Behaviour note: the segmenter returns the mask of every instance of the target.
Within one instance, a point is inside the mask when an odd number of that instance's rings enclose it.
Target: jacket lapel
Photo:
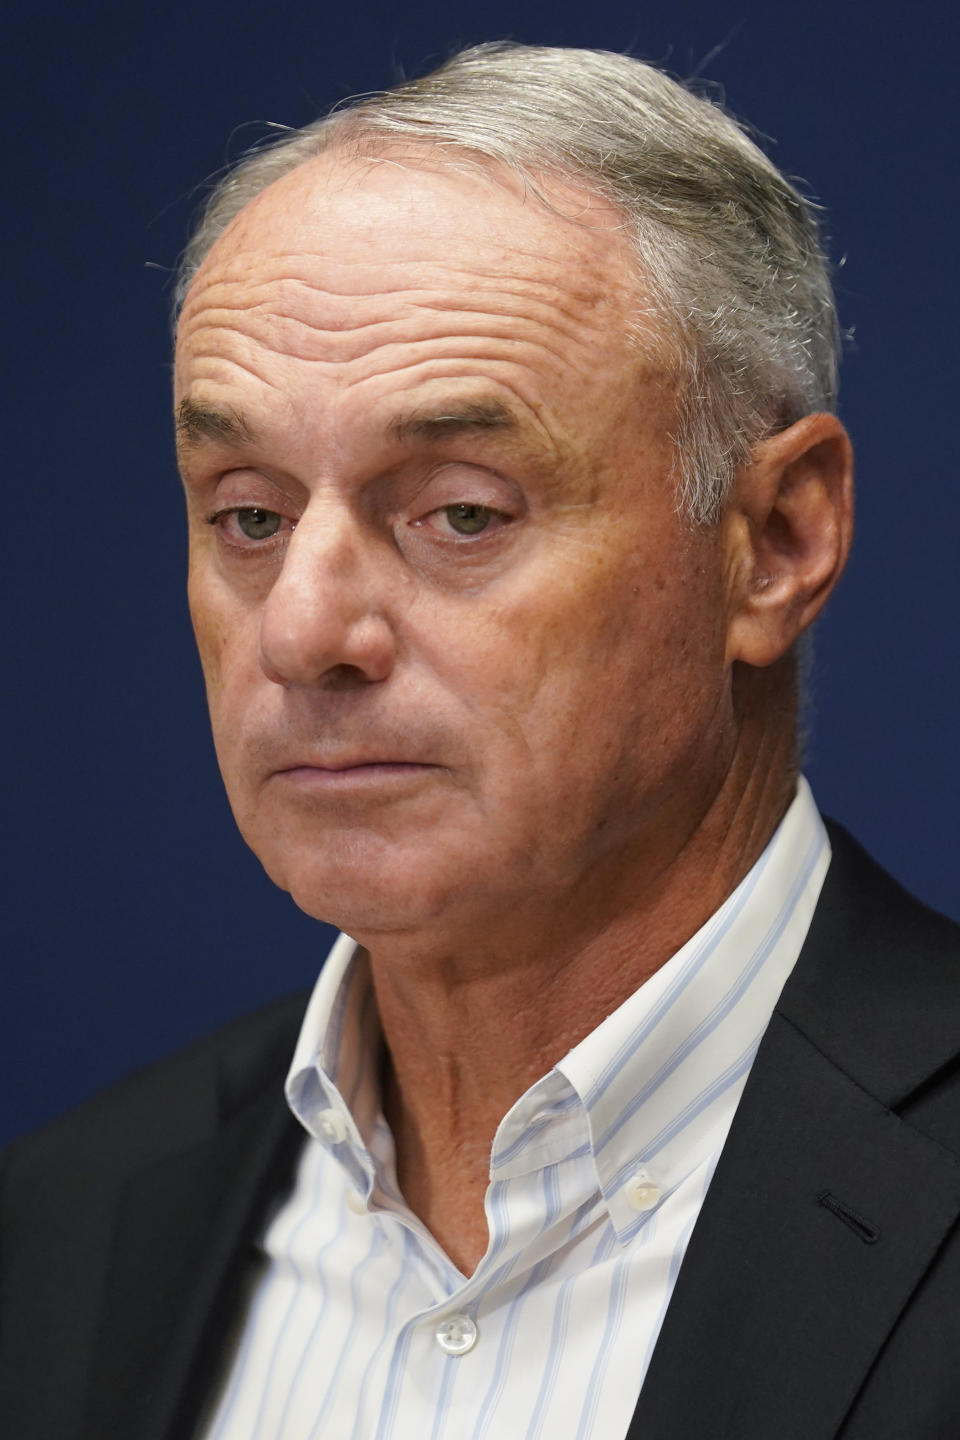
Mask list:
[[[960,1218],[960,1168],[955,1154],[909,1123],[911,1094],[957,1053],[960,1031],[954,965],[942,962],[955,945],[955,931],[904,895],[842,831],[831,830],[834,858],[803,953],[768,1027],[686,1253],[627,1440],[700,1440],[706,1434],[748,1440],[828,1440],[836,1435],[878,1353],[945,1236]]]
[[[785,1019],[774,1016],[685,1258],[629,1434],[629,1440],[678,1440],[713,1435],[748,1440],[826,1440],[836,1434],[872,1362],[960,1209],[960,1175],[954,1158],[892,1114],[820,1055]]]
[[[303,1134],[287,1112],[279,1083],[240,1108],[212,1134],[135,1172],[125,1185],[118,1206],[82,1440],[122,1435],[125,1440],[158,1440],[189,1435],[197,1413],[213,1381],[226,1332],[236,1317],[236,1305],[255,1234],[271,1201],[287,1184]]]

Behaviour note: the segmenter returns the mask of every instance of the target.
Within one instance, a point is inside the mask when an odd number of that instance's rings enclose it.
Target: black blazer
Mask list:
[[[834,857],[807,941],[766,1033],[685,1258],[629,1434],[636,1440],[959,1440],[960,1411],[960,929],[908,898],[842,831],[833,830]],[[301,1137],[283,1102],[282,1085],[305,1002],[302,995],[235,1024],[133,1079],[7,1153],[2,1176],[2,1279],[0,1283],[0,1434],[7,1440],[190,1440],[236,1312],[243,1265],[268,1206],[289,1184]]]

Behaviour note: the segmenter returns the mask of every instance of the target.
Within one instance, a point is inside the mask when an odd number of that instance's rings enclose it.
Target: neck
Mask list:
[[[465,1273],[471,1273],[486,1249],[487,1229],[483,1206],[492,1140],[500,1121],[517,1099],[666,962],[715,912],[756,861],[790,802],[796,784],[791,731],[762,736],[746,756],[742,745],[695,826],[667,859],[635,870],[628,885],[603,904],[579,894],[571,904],[558,897],[486,932],[473,943],[424,944],[423,937],[370,947],[372,971],[388,1054],[384,1088],[385,1111],[396,1140],[399,1183],[407,1201]]]

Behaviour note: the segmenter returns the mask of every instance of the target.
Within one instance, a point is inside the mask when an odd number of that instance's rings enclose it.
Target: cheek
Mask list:
[[[231,597],[218,593],[217,587],[206,582],[191,579],[188,589],[189,607],[205,682],[207,698],[217,749],[222,761],[231,737],[241,730],[245,707],[244,699],[263,677],[259,665],[259,619]]]
[[[197,562],[192,543],[187,589],[188,604],[195,638],[208,690],[214,686],[219,676],[221,656],[225,638],[225,628],[222,613],[223,606],[219,604],[205,569]]]
[[[594,557],[575,556],[548,575],[519,587],[505,587],[502,597],[444,611],[425,605],[414,618],[417,645],[436,674],[467,697],[499,701],[519,715],[550,696],[558,699],[565,694],[602,711],[604,695],[618,684],[672,691],[723,667],[722,613],[716,588],[706,573],[672,577],[629,554],[614,561],[602,553]]]
[[[191,615],[195,637],[210,701],[219,690],[222,670],[222,660],[225,641],[224,627],[215,615],[207,608],[195,605],[191,596]]]
[[[631,728],[630,713],[635,709],[634,680],[641,661],[634,617],[618,590],[571,570],[566,571],[566,583],[511,590],[498,605],[490,602],[440,611],[423,609],[416,617],[414,650],[460,717],[474,761],[493,783],[525,790],[526,780],[550,783],[572,753],[597,755],[598,741],[606,751],[616,748],[610,731],[616,724],[613,708],[623,731]]]
[[[581,589],[564,609],[553,612],[541,626],[530,621],[522,630],[539,687],[533,702],[532,720],[552,739],[562,766],[565,757],[592,755],[592,769],[623,779],[641,773],[649,779],[695,762],[695,753],[717,743],[729,678],[725,670],[722,607],[709,573],[678,569],[674,575],[625,560],[622,568]]]

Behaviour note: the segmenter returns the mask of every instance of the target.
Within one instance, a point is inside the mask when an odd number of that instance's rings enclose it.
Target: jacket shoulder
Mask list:
[[[151,1203],[138,1212],[142,1252],[173,1274],[193,1239],[203,1253],[202,1187],[187,1190],[191,1204],[178,1207],[160,1185],[165,1175],[223,1174],[229,1188],[231,1171],[224,1166],[222,1138],[240,1130],[260,1135],[260,1116],[286,1116],[281,1089],[307,996],[296,996],[229,1024],[116,1085],[40,1131],[14,1143],[5,1154],[0,1180],[0,1429],[6,1435],[74,1436],[105,1317],[101,1306],[119,1234],[125,1233],[124,1198],[134,1190]],[[119,1323],[136,1321],[136,1305]],[[209,1156],[206,1173],[195,1162]]]
[[[847,912],[847,922],[868,923],[875,939],[879,940],[882,934],[911,950],[918,947],[941,954],[943,958],[960,956],[960,926],[948,917],[930,908],[909,892],[876,861],[842,825],[828,819],[826,823],[832,846],[833,858],[820,904],[836,923]]]
[[[114,1186],[118,1176],[206,1136],[264,1089],[282,1082],[309,994],[298,993],[234,1020],[127,1077],[37,1131],[13,1142],[1,1157],[5,1223],[11,1220],[10,1207],[30,1213],[53,1183],[58,1204],[88,1206],[98,1188]]]
[[[842,827],[828,821],[833,856],[799,961],[776,1008],[826,1056],[890,1109],[898,1109],[938,1079],[955,1079],[960,1055],[960,926],[917,900],[875,862]]]

